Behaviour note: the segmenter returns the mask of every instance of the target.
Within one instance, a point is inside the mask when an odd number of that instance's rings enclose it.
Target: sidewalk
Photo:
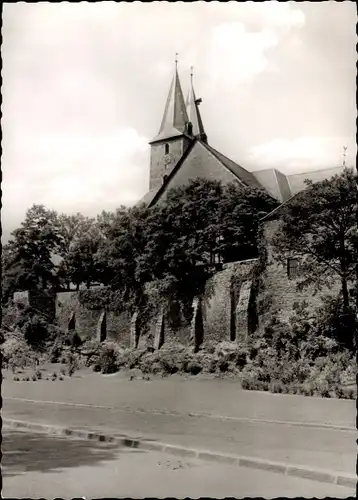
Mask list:
[[[269,394],[271,393],[241,390],[239,383],[228,380],[204,380],[193,377],[187,380],[182,377],[173,376],[166,379],[153,379],[149,382],[138,380],[129,381],[127,377],[120,374],[105,376],[91,372],[61,381],[13,382],[11,373],[7,372],[2,384],[2,395],[6,407],[6,397],[10,397],[102,406],[123,409],[128,408],[136,410],[169,412],[183,415],[200,414],[222,417],[294,422],[305,424],[314,424],[356,428],[356,401],[287,395]]]

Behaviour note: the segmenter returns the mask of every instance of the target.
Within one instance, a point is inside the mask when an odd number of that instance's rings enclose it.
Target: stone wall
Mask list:
[[[75,324],[75,328],[77,332],[82,339],[89,337],[96,339],[99,334],[99,326],[102,322],[102,331],[105,329],[105,339],[115,341],[124,346],[129,347],[130,343],[131,315],[129,313],[119,313],[107,311],[103,319],[103,309],[92,310],[85,307],[79,302],[78,296],[78,292],[74,291],[68,292],[61,292],[57,294],[56,301],[56,318],[58,323],[64,330],[68,330],[70,320],[74,313]],[[103,321],[105,321],[105,326],[104,328]]]
[[[202,311],[203,319],[204,339],[216,342],[223,341],[239,341],[238,333],[240,333],[236,327],[236,322],[242,318],[236,314],[236,309],[239,298],[242,285],[247,281],[251,282],[255,279],[254,272],[258,259],[252,259],[250,260],[231,263],[224,265],[223,270],[215,274],[207,283],[204,296],[202,300]],[[245,327],[244,320],[240,325],[241,329]],[[249,327],[249,319],[247,314],[247,330]]]
[[[102,311],[100,310],[91,310],[87,309],[81,305],[78,299],[78,292],[74,291],[67,291],[65,292],[59,292],[56,297],[56,319],[58,324],[63,330],[67,331],[71,317],[74,319],[74,326],[76,331],[82,339],[89,337],[96,338],[97,334],[97,325],[100,319]]]
[[[307,301],[312,310],[321,305],[323,295],[328,295],[335,296],[339,291],[340,287],[338,282],[329,288],[323,288],[319,293],[315,293],[313,287],[309,287],[301,291],[297,289],[298,279],[289,278],[287,272],[287,264],[276,257],[272,243],[273,238],[280,226],[280,220],[274,219],[265,222],[263,226],[263,246],[265,249],[264,266],[260,278],[260,285],[257,302],[260,325],[262,325],[274,314],[282,320],[288,320],[293,311],[293,303]]]
[[[250,329],[250,309],[249,304],[257,259],[247,261],[237,262],[224,265],[223,270],[215,274],[207,283],[203,297],[198,297],[194,299],[192,306],[184,315],[182,311],[169,311],[164,308],[156,311],[145,333],[138,330],[140,311],[134,316],[127,312],[118,313],[101,309],[94,310],[87,308],[80,303],[78,292],[74,291],[59,292],[53,300],[57,323],[64,330],[75,329],[82,339],[91,338],[99,340],[114,340],[124,347],[144,347],[149,345],[158,348],[166,344],[178,344],[190,346],[197,350],[201,344],[207,340],[214,341],[230,340],[242,343],[248,336]],[[30,296],[26,293],[14,295],[14,301],[28,301]]]

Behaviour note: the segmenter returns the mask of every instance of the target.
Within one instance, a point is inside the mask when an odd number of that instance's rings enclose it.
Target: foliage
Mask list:
[[[36,354],[24,340],[16,337],[14,338],[10,338],[3,343],[0,349],[2,356],[3,363],[15,371],[18,368],[22,369],[29,366],[34,366],[36,362]]]
[[[144,207],[134,207],[128,208],[122,207],[114,213],[103,212],[97,219],[97,224],[101,231],[103,238],[94,259],[98,267],[99,277],[100,281],[114,290],[121,292],[120,300],[126,303],[129,309],[134,309],[141,300],[143,289],[143,283],[136,274],[137,268],[137,262],[143,252],[145,243],[145,228],[149,211]]]
[[[301,259],[302,287],[311,284],[318,286],[324,284],[330,284],[333,279],[340,279],[344,313],[349,313],[350,303],[349,286],[356,281],[356,265],[358,258],[358,244],[356,226],[357,222],[356,217],[357,206],[356,191],[356,179],[352,169],[345,169],[342,175],[336,175],[331,179],[316,183],[307,182],[308,188],[297,195],[287,204],[282,214],[281,230],[277,234],[274,243],[279,255],[286,257],[288,253]]]
[[[75,372],[77,370],[80,368],[80,360],[78,354],[70,351],[68,352],[67,352],[65,360],[66,360],[66,365],[68,372],[69,377],[73,377],[72,376]]]
[[[175,301],[191,303],[192,298],[201,293],[205,282],[215,271],[214,260],[224,262],[255,257],[257,252],[257,228],[260,217],[272,210],[278,204],[263,191],[250,187],[243,187],[238,184],[223,186],[219,182],[197,179],[182,187],[170,190],[165,204],[159,204],[152,208],[145,225],[145,246],[139,257],[136,275],[141,282],[155,282],[159,296]]]
[[[101,350],[99,354],[98,364],[101,368],[102,374],[109,374],[118,371],[119,367],[119,358],[122,352],[123,352],[121,348],[114,342],[108,342],[108,341],[101,344]]]
[[[12,232],[10,241],[4,246],[2,266],[3,303],[7,301],[16,290],[25,290],[37,288],[45,288],[49,286],[56,286],[56,276],[54,272],[55,267],[51,257],[59,248],[61,241],[56,212],[47,209],[42,205],[34,205],[27,211],[25,219],[22,223],[21,227]]]

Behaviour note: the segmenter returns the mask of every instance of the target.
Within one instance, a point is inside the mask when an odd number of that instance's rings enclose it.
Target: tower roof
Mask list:
[[[189,90],[186,103],[187,109],[188,118],[192,125],[192,135],[205,142],[207,141],[207,136],[206,136],[204,128],[199,109],[199,104],[201,103],[201,99],[196,98],[194,89],[193,84],[193,68],[191,68],[191,75],[190,90]]]
[[[175,70],[166,103],[164,113],[159,132],[155,138],[150,142],[154,142],[171,138],[185,134],[188,120],[187,112],[177,69],[177,61],[176,63]]]

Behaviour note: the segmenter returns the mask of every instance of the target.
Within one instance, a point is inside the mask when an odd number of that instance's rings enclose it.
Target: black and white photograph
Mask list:
[[[1,162],[1,326],[0,331],[2,418],[2,498],[56,499],[155,498],[356,498],[357,462],[358,207],[356,124],[357,6],[352,1],[267,1],[4,2],[2,11]]]

